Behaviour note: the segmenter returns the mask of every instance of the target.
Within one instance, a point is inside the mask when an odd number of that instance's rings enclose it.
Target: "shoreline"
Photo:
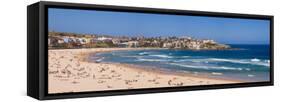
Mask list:
[[[214,78],[210,78],[202,76],[192,76],[187,74],[174,72],[170,72],[159,70],[155,70],[155,68],[149,69],[142,68],[136,65],[115,63],[101,63],[89,62],[88,57],[89,55],[98,53],[115,51],[130,50],[140,50],[163,49],[161,48],[96,48],[92,49],[66,49],[52,50],[48,50],[49,54],[49,58],[48,77],[49,84],[48,93],[66,93],[73,92],[96,91],[111,90],[132,89],[149,88],[166,87],[189,86],[204,85],[225,84],[238,83],[242,83],[242,81],[231,80]]]
[[[204,76],[200,76],[197,74],[194,75],[194,74],[195,73],[191,74],[193,72],[189,71],[179,72],[180,71],[171,70],[157,67],[149,66],[143,66],[141,67],[140,65],[128,64],[122,63],[106,62],[95,62],[92,60],[88,58],[85,57],[94,56],[96,55],[94,54],[103,53],[113,52],[111,51],[105,51],[103,52],[98,52],[90,53],[86,56],[84,56],[86,60],[90,63],[96,63],[113,64],[127,66],[129,66],[129,68],[132,68],[137,70],[152,71],[156,73],[163,74],[179,75],[181,76],[196,77],[210,79],[224,80],[228,81],[241,82],[241,83],[245,81],[243,81],[238,79],[224,78],[217,78],[219,77],[213,78],[215,77],[211,78],[209,74],[203,73],[199,73]],[[167,48],[161,48],[157,49],[153,48],[154,49],[146,48],[145,50],[162,50]],[[136,49],[133,50],[143,50],[145,49],[141,49],[140,48]],[[167,49],[170,50],[178,50],[176,49]],[[121,50],[116,50],[119,51]],[[127,51],[129,50],[124,50]]]
[[[188,71],[183,72],[175,71],[167,69],[157,67],[149,66],[143,66],[131,64],[120,63],[108,62],[99,62],[97,63],[110,64],[125,66],[128,66],[126,67],[138,70],[146,71],[150,71],[154,72],[158,74],[166,74],[173,75],[184,76],[193,77],[209,79],[220,80],[231,81],[244,83],[243,82],[242,80],[226,78],[211,78],[210,75],[204,74],[206,73],[202,73],[200,74],[205,76],[200,76],[197,74],[190,74],[193,72]],[[102,53],[113,52],[111,51],[103,51],[105,52],[101,52],[89,53],[89,54],[84,56],[84,57],[95,56],[95,54]],[[87,62],[92,63],[96,63],[98,62],[94,62],[88,58],[84,58],[87,59]],[[161,49],[145,49],[148,50],[163,50]],[[141,49],[136,49],[139,50],[143,50]],[[116,50],[119,51],[121,50]],[[173,48],[172,50],[174,50]]]
[[[148,71],[150,71],[154,73],[168,75],[173,75],[187,77],[201,78],[206,79],[216,80],[229,81],[240,83],[243,83],[243,81],[236,79],[238,80],[233,79],[221,78],[211,78],[210,75],[203,73],[198,74],[197,72],[197,74],[186,71],[184,72],[174,71],[162,68],[155,67],[149,66],[142,66],[142,67],[139,65],[128,64],[118,63],[108,63],[100,62],[106,64],[111,64],[123,66],[128,66],[128,68],[131,68],[135,70]]]
[[[143,49],[149,49],[147,50],[152,49],[156,49],[154,50],[161,49],[176,50],[183,50],[198,51],[209,51],[207,50],[212,51],[217,51],[232,50],[245,50],[247,49],[239,48],[234,48],[218,49],[203,49],[205,48],[199,49],[194,49],[178,48],[169,48],[153,47],[142,47],[130,48],[114,47],[109,47],[109,49],[140,49],[138,50]],[[70,50],[75,49],[73,50],[80,49],[105,49],[103,48],[48,48],[48,50]]]

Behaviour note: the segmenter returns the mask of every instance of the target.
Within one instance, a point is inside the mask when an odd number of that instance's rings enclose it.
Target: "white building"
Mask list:
[[[97,40],[102,41],[108,40],[112,40],[112,38],[101,36],[103,37],[98,37]]]

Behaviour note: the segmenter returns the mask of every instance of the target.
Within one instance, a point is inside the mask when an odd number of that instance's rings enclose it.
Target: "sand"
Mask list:
[[[154,70],[146,70],[138,66],[125,64],[115,63],[104,63],[88,62],[88,56],[96,53],[103,52],[125,50],[139,50],[145,48],[95,48],[91,49],[71,49],[49,50],[48,53],[49,53],[48,58],[48,94],[57,93],[82,92],[93,91],[115,90],[134,89],[146,88],[169,87],[174,87],[189,86],[202,85],[225,84],[238,83],[242,83],[239,81],[221,79],[217,79],[199,76],[193,75],[185,75],[181,73],[172,73]],[[150,47],[146,49],[151,49]]]

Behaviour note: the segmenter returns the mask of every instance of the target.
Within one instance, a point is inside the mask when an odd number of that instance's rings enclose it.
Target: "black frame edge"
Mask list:
[[[39,62],[38,64],[39,56],[38,52],[39,48],[39,44],[38,46],[39,41],[38,37],[39,33],[39,28],[38,30],[39,22],[39,2],[37,2],[27,7],[27,95],[37,99],[39,99],[39,77],[39,72],[38,74],[39,68]]]
[[[38,29],[38,33],[40,37],[36,39],[40,39],[39,43],[41,47],[38,50],[40,62],[40,69],[38,73],[37,77],[39,77],[38,84],[38,97],[33,97],[42,100],[73,98],[92,97],[103,96],[124,95],[141,94],[153,93],[168,92],[187,91],[198,90],[217,89],[236,88],[249,87],[266,86],[270,86],[274,85],[273,76],[273,64],[274,60],[273,55],[273,28],[273,15],[260,15],[246,14],[228,13],[216,12],[194,11],[183,10],[165,9],[150,8],[130,7],[121,6],[103,5],[86,4],[70,3],[56,2],[40,1],[38,10],[40,11],[39,15],[39,27],[34,29]],[[45,37],[49,37],[46,34],[46,30],[48,30],[46,26],[47,21],[45,18],[46,14],[46,6],[62,6],[78,8],[99,8],[106,9],[110,11],[115,9],[124,11],[135,12],[140,12],[159,13],[170,14],[168,13],[183,15],[189,14],[193,14],[197,16],[204,15],[220,17],[246,18],[253,19],[265,19],[270,20],[270,53],[271,60],[270,63],[271,67],[270,76],[270,81],[268,82],[243,83],[235,84],[212,85],[204,86],[183,87],[167,88],[144,89],[130,90],[104,91],[106,92],[85,92],[74,94],[73,93],[67,94],[50,95],[46,94],[46,86],[48,86],[46,82],[46,62],[42,63],[47,55],[44,49],[48,48],[46,46]]]
[[[272,83],[270,83],[273,87],[274,83],[274,16],[270,16],[270,64],[271,68],[270,73],[270,82]]]

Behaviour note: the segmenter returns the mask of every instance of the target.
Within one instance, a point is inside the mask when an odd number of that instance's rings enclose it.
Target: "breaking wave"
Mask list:
[[[211,61],[220,61],[233,63],[246,64],[258,65],[263,66],[269,67],[270,66],[269,61],[266,60],[262,61],[259,59],[253,58],[255,59],[249,59],[251,60],[247,59],[249,60],[245,59],[240,59],[242,60],[234,59],[225,59],[213,58],[208,59]]]
[[[161,59],[149,59],[139,58],[135,61],[141,61],[154,62],[160,62],[167,61],[169,60]]]
[[[227,62],[231,63],[246,64],[257,65],[269,67],[271,65],[269,64],[270,62],[269,60],[265,60],[263,61],[259,59],[253,58],[255,59],[229,59],[213,58],[206,58],[204,59],[186,59],[175,61],[176,62],[183,62],[187,61],[196,62],[207,62],[205,63],[212,62]]]
[[[142,52],[140,53],[138,54],[140,55],[149,55],[149,52]]]
[[[173,56],[163,55],[148,55],[154,57],[167,58],[175,58]]]
[[[222,66],[205,66],[201,65],[199,66],[195,65],[191,65],[176,63],[169,63],[170,65],[174,65],[182,67],[190,68],[201,69],[210,69],[225,70],[243,70],[243,68],[230,67]]]

